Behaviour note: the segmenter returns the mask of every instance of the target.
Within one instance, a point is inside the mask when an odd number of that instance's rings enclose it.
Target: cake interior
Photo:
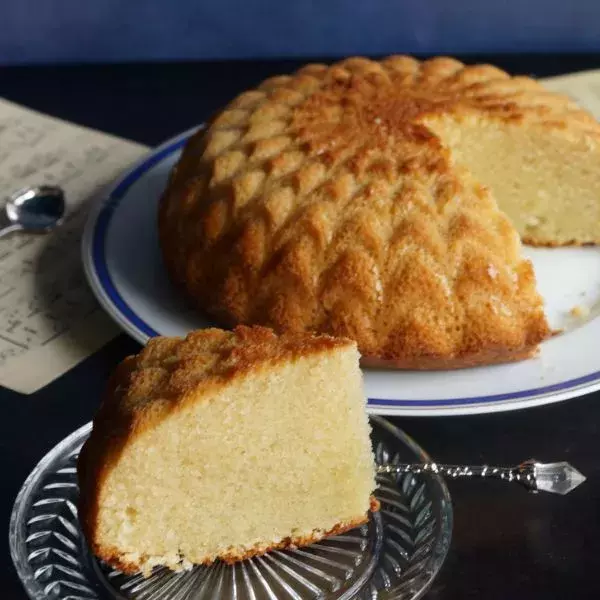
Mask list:
[[[597,198],[600,187],[600,153],[590,151],[590,144],[597,143],[576,131],[571,137],[563,131],[533,124],[526,126],[473,117],[459,118],[437,117],[428,121],[428,125],[450,149],[455,162],[466,167],[478,181],[491,189],[501,210],[508,216],[524,241],[536,245],[600,244],[600,203]]]
[[[122,563],[141,564],[146,570],[159,563],[176,569],[181,565],[212,562],[216,557],[233,560],[264,551],[289,539],[298,545],[318,539],[331,530],[349,528],[366,520],[374,484],[374,467],[357,350],[351,346],[296,359],[286,364],[264,366],[213,391],[198,391],[202,398],[184,402],[157,426],[134,435],[108,473],[98,499],[96,542],[103,552],[118,554]]]

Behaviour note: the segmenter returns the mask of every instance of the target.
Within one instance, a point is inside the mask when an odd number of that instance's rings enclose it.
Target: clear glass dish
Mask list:
[[[29,597],[35,600],[57,599],[70,600],[130,599],[149,600],[350,600],[416,600],[426,592],[444,562],[451,541],[452,511],[450,496],[443,480],[432,474],[379,475],[376,494],[382,509],[373,515],[366,525],[303,548],[273,552],[230,566],[220,563],[177,574],[158,567],[147,580],[138,575],[126,576],[100,563],[91,555],[80,529],[77,514],[78,489],[76,475],[76,462],[79,451],[91,428],[87,423],[52,449],[40,462],[26,480],[15,501],[9,527],[9,540],[12,559]],[[377,463],[429,461],[427,454],[406,434],[381,417],[371,416],[373,445]]]

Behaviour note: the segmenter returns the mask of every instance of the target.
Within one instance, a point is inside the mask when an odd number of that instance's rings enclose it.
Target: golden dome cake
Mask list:
[[[88,542],[94,554],[122,571],[150,573],[154,565],[164,565],[175,570],[220,559],[230,563],[277,548],[306,545],[331,534],[340,533],[366,522],[375,484],[374,465],[357,348],[354,341],[302,333],[277,336],[267,328],[241,326],[230,332],[214,329],[190,333],[186,338],[153,338],[139,355],[127,358],[116,370],[78,461],[80,489],[79,517]]]
[[[165,190],[159,209],[159,233],[164,260],[170,276],[196,306],[214,316],[220,324],[259,323],[281,331],[317,331],[356,339],[365,364],[415,369],[453,368],[528,358],[550,333],[530,262],[521,256],[521,241],[546,246],[600,243],[600,124],[566,97],[549,92],[529,77],[513,77],[490,65],[467,66],[449,57],[420,61],[402,55],[379,61],[353,57],[333,65],[308,65],[291,76],[277,76],[238,96],[189,140]]]

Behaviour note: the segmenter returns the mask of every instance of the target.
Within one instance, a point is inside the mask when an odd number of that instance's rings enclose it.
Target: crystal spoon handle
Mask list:
[[[452,465],[432,463],[396,464],[378,465],[377,474],[428,473],[433,473],[453,479],[464,478],[488,478],[521,483],[528,491],[535,492],[544,491],[564,495],[570,492],[586,480],[584,476],[567,462],[543,463],[531,459],[513,467]]]

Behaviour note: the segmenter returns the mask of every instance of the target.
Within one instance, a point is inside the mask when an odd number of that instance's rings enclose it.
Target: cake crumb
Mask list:
[[[488,266],[488,267],[487,271],[490,277],[490,278],[495,279],[498,274],[498,271],[496,267],[491,262]]]
[[[571,307],[570,313],[573,317],[580,318],[586,318],[590,313],[590,309],[585,306],[577,305],[572,308]]]

